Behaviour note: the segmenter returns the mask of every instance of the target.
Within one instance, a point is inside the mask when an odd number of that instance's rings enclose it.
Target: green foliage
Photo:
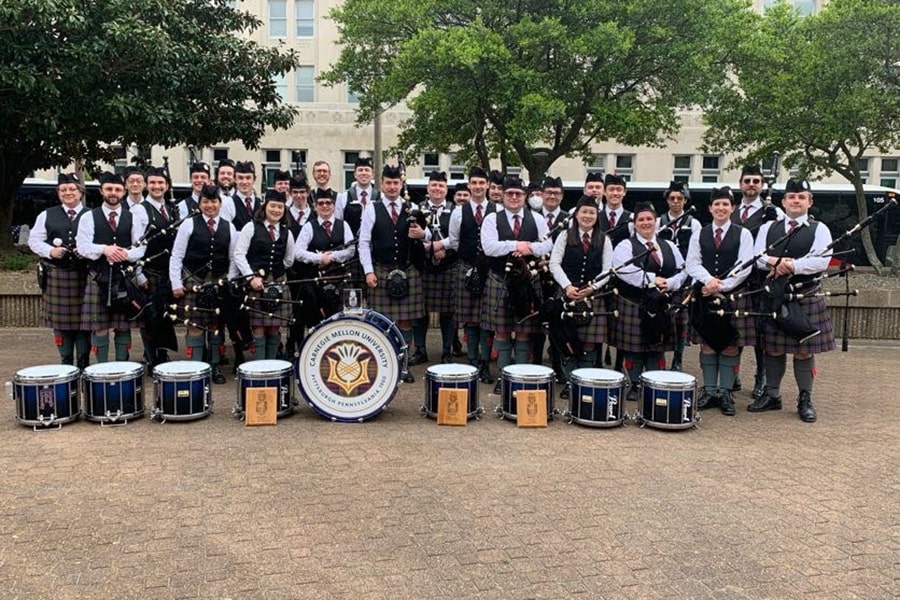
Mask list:
[[[343,50],[337,62],[320,78],[327,83],[345,82],[361,97],[358,120],[366,123],[387,107],[405,103],[412,113],[397,145],[410,157],[425,151],[458,150],[461,156],[485,163],[494,156],[510,156],[510,162],[523,165],[533,173],[542,173],[561,156],[580,156],[589,161],[592,141],[612,139],[628,145],[661,145],[678,131],[677,110],[700,102],[709,88],[723,79],[730,46],[740,37],[750,12],[744,0],[554,0],[416,1],[348,0],[330,14],[337,23]]]
[[[839,173],[856,186],[859,218],[864,219],[867,211],[862,192],[862,178],[857,160],[872,148],[886,154],[900,145],[900,44],[895,33],[900,29],[900,5],[894,0],[831,0],[819,14],[806,17],[795,15],[786,3],[777,4],[765,14],[747,23],[751,36],[735,48],[731,67],[733,76],[710,96],[706,116],[709,129],[706,135],[707,150],[736,153],[735,163],[758,161],[780,151],[787,166],[795,167],[804,175]],[[866,231],[862,238],[871,264],[881,268]]]
[[[273,83],[273,76],[291,70],[298,62],[293,52],[263,47],[241,36],[262,24],[253,15],[230,8],[226,0],[161,0],[84,2],[80,0],[3,0],[0,4],[0,142],[0,212],[7,215],[11,197],[20,181],[32,170],[62,166],[79,159],[89,164],[108,157],[108,143],[173,146],[184,144],[203,146],[237,139],[254,148],[268,128],[286,128],[292,124],[296,110],[282,103]]]
[[[32,270],[38,261],[37,256],[30,252],[25,252],[14,250],[0,254],[0,271],[25,271]]]

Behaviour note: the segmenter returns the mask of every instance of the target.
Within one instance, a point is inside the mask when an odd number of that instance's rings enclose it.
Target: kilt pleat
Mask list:
[[[103,295],[99,286],[92,277],[88,276],[84,292],[84,301],[82,310],[81,329],[92,331],[100,331],[109,329],[124,330],[130,329],[132,325],[123,314],[112,311],[105,306],[106,299]]]
[[[465,288],[466,273],[474,266],[464,261],[460,260],[454,270],[453,286],[454,292],[454,311],[456,322],[461,325],[468,323],[478,324],[481,320],[481,308],[483,303],[484,297],[479,295],[475,295]]]
[[[486,292],[480,318],[480,327],[486,330],[507,333],[513,332],[520,333],[535,333],[539,331],[540,321],[537,315],[520,324],[515,318],[514,314],[507,306],[508,291],[506,283],[502,277],[493,272],[489,272],[486,288]],[[531,282],[540,297],[540,281],[534,277]]]
[[[426,313],[450,314],[454,312],[455,304],[455,294],[454,285],[456,268],[450,268],[445,271],[436,273],[424,272],[422,276],[424,291],[425,305]]]
[[[44,325],[55,330],[68,331],[76,331],[82,329],[82,316],[85,290],[87,281],[87,271],[82,269],[68,269],[51,266],[45,266],[46,272],[46,286],[43,297],[44,311]]]
[[[611,336],[610,344],[621,351],[636,352],[662,352],[674,350],[676,333],[674,317],[669,319],[669,335],[665,344],[649,345],[644,343],[642,337],[640,307],[636,302],[620,296],[613,296],[613,305],[618,312],[618,317],[611,317],[612,321],[610,326]]]
[[[273,314],[273,316],[264,315],[257,312],[250,312],[250,323],[252,328],[271,327],[280,327],[289,325],[288,319],[290,319],[293,311],[291,303],[280,303],[275,306],[273,311],[264,306],[264,301],[260,299],[250,301],[249,306],[258,311],[262,311]],[[282,289],[280,298],[287,301],[291,300],[289,285],[283,283],[279,283]],[[270,275],[265,280],[265,284],[277,283]],[[251,291],[249,295],[254,296],[258,296],[261,292]],[[287,279],[283,276],[278,282],[282,282]]]
[[[820,330],[820,334],[802,344],[776,327],[772,319],[766,318],[763,323],[762,340],[766,353],[775,354],[788,353],[792,354],[803,353],[817,354],[834,350],[835,346],[834,331],[825,300],[821,298],[808,298],[798,301],[801,307],[809,319],[811,325]]]
[[[409,292],[405,298],[393,298],[389,296],[386,290],[388,275],[394,268],[375,264],[374,271],[379,283],[375,288],[368,288],[368,300],[369,308],[383,314],[396,323],[400,321],[408,321],[420,318],[425,315],[424,293],[422,279],[417,269],[413,265],[406,269],[409,286]]]

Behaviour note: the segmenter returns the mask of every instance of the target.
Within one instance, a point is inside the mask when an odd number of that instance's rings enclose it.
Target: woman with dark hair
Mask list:
[[[275,359],[280,341],[280,328],[291,320],[291,311],[289,287],[285,284],[287,270],[294,262],[294,240],[289,227],[285,193],[269,189],[266,194],[265,201],[254,214],[254,218],[240,230],[234,254],[234,262],[241,276],[245,277],[254,296],[260,297],[250,303],[252,328],[255,348],[253,358],[257,360],[264,359]]]

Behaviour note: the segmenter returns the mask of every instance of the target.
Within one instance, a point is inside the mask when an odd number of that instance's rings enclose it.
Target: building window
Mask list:
[[[686,183],[690,181],[692,166],[692,155],[673,155],[673,181]]]
[[[900,178],[900,170],[897,169],[900,164],[897,158],[882,158],[881,163],[881,174],[880,185],[885,187],[896,188],[898,178]]]
[[[342,167],[343,173],[344,189],[349,189],[355,181],[355,164],[362,154],[362,151],[344,151],[343,154],[344,158]]]
[[[424,153],[422,156],[422,162],[423,176],[426,177],[433,171],[440,171],[440,155],[437,153]]]
[[[221,161],[229,159],[229,148],[213,148],[213,160],[217,165]]]
[[[467,180],[467,169],[465,165],[457,163],[457,153],[450,153],[449,158],[449,180]]]
[[[278,93],[282,101],[286,102],[289,101],[288,94],[288,85],[286,76],[283,74],[276,74],[273,78],[277,93]]]
[[[627,181],[631,181],[634,173],[634,155],[617,155],[615,161],[617,174]]]
[[[296,32],[296,37],[312,37],[314,34],[314,0],[295,0],[294,7],[295,14]]]
[[[291,151],[291,169],[292,175],[296,175],[305,174],[307,155],[307,149],[300,149]]]
[[[123,146],[112,146],[114,172],[121,174],[129,166],[126,148]]]
[[[590,164],[587,165],[586,170],[588,174],[600,173],[602,174],[605,168],[605,156],[601,155],[594,155],[593,159]]]
[[[286,0],[268,0],[269,27],[269,37],[280,37],[282,38],[287,36],[287,4]]]
[[[296,102],[314,102],[315,98],[315,78],[313,66],[301,66],[296,69]]]
[[[862,183],[868,183],[869,173],[869,169],[870,159],[865,157],[857,159],[857,166],[859,170]]]
[[[720,156],[716,155],[705,155],[702,157],[701,176],[701,182],[714,183],[719,182],[720,170]]]
[[[788,2],[800,16],[807,16],[817,12],[818,8],[816,0],[789,0]],[[780,0],[763,0],[763,8],[767,9],[775,5]]]
[[[267,149],[263,151],[262,177],[263,183],[263,190],[274,187],[274,182],[275,172],[281,169],[281,150],[275,149]]]

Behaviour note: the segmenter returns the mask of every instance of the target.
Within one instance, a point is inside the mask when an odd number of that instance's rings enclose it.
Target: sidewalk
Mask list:
[[[201,421],[159,424],[143,418],[116,429],[81,420],[54,432],[35,432],[16,423],[14,403],[7,399],[0,427],[0,467],[6,478],[0,497],[0,599],[334,598],[339,599],[693,598],[703,599],[894,598],[900,596],[900,398],[897,381],[900,347],[851,342],[850,353],[833,352],[819,357],[815,401],[820,421],[804,425],[796,415],[790,365],[784,387],[785,411],[748,414],[749,390],[737,394],[738,416],[730,418],[707,410],[698,429],[663,431],[633,426],[595,430],[555,420],[546,429],[524,430],[491,414],[501,400],[480,384],[480,399],[489,414],[463,428],[442,427],[420,415],[425,366],[413,368],[417,383],[401,386],[387,412],[365,424],[330,424],[305,405],[274,427],[248,428],[230,416],[236,383],[214,387],[215,413]],[[0,374],[5,382],[23,367],[57,362],[49,331],[0,329]],[[688,372],[699,375],[695,346],[685,361]],[[152,406],[152,379],[145,378],[145,405]],[[752,353],[744,359],[744,370],[752,370]]]

